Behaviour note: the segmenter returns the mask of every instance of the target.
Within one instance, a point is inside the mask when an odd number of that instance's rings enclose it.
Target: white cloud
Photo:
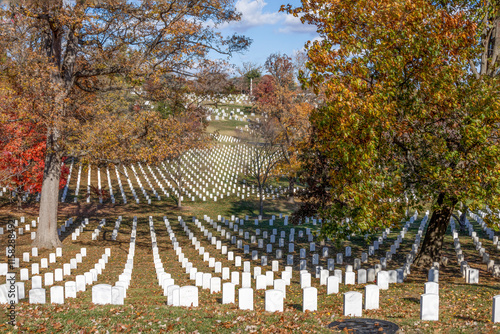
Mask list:
[[[281,33],[314,33],[316,32],[316,28],[314,25],[304,24],[301,22],[300,17],[295,17],[291,14],[287,14],[285,17],[283,24],[284,26],[278,30]]]
[[[278,12],[267,13],[263,12],[264,8],[267,4],[264,0],[238,0],[235,5],[237,11],[242,14],[241,21],[221,25],[221,28],[233,28],[239,31],[244,31],[252,27],[267,25],[272,25],[277,23],[282,19],[282,14]]]
[[[221,24],[218,28],[225,29],[233,29],[239,32],[244,32],[250,28],[269,25],[280,25],[276,32],[283,34],[294,34],[298,33],[315,35],[316,31],[316,27],[312,25],[302,24],[299,17],[295,17],[290,14],[286,14],[282,12],[266,12],[265,7],[269,4],[263,0],[238,0],[235,5],[236,10],[241,13],[241,19],[240,21]],[[213,26],[213,22],[209,22],[209,26]]]

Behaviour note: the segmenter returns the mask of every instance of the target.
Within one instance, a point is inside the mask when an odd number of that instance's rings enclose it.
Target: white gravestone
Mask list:
[[[265,275],[258,275],[256,278],[256,290],[264,289],[265,290],[267,286],[267,279]]]
[[[203,273],[202,280],[202,288],[205,289],[210,289],[210,281],[212,277],[213,276],[209,273]]]
[[[77,292],[80,291],[86,291],[86,280],[84,275],[77,275],[76,278],[76,286]]]
[[[180,306],[191,307],[198,307],[198,288],[195,286],[184,286],[179,289],[179,292]]]
[[[302,273],[300,276],[300,280],[301,288],[303,289],[307,287],[311,287],[311,274],[306,272],[307,273]]]
[[[358,284],[366,284],[367,282],[367,273],[365,269],[359,269],[358,272],[358,280],[357,278]]]
[[[420,319],[426,321],[439,321],[439,296],[435,294],[422,294],[420,301]]]
[[[77,293],[76,282],[74,281],[67,281],[69,282],[65,282],[65,297],[68,298],[76,298]]]
[[[42,277],[40,276],[32,276],[31,281],[31,285],[32,289],[38,289],[42,288]]]
[[[224,283],[222,286],[222,304],[227,304],[234,303],[235,301],[235,285],[232,283],[231,283],[227,282],[229,283]]]
[[[241,288],[237,291],[239,292],[238,297],[239,295],[239,309],[242,310],[249,310],[253,311],[254,307],[253,298],[253,289],[249,288]]]
[[[179,294],[178,290],[176,293],[175,291],[180,289],[180,286],[176,285],[171,285],[167,287],[167,305],[174,306],[179,306],[180,301],[179,300]]]
[[[362,315],[362,294],[359,292],[351,291],[344,293],[344,299],[343,312],[344,316],[350,316],[361,317]]]
[[[434,282],[426,282],[424,285],[424,294],[434,294],[439,295],[439,284]]]
[[[64,287],[60,286],[52,286],[50,289],[50,297],[51,303],[58,304],[64,304]]]
[[[389,287],[389,281],[388,272],[384,271],[379,271],[377,274],[377,284],[381,290],[387,290]]]
[[[219,293],[221,290],[221,278],[219,277],[212,277],[210,280],[210,292],[211,294],[215,293]]]
[[[124,305],[125,289],[123,286],[113,286],[112,289],[112,299],[111,303],[114,305]]]
[[[500,323],[500,295],[497,295],[493,297],[492,317],[492,322],[495,323]]]
[[[355,273],[351,271],[349,272],[345,272],[345,285],[354,285],[355,283]]]
[[[378,285],[368,285],[366,286],[365,287],[365,309],[378,309],[379,307],[379,289]]]
[[[317,311],[317,289],[313,287],[309,287],[304,289],[303,290],[303,312],[308,311]]]
[[[283,312],[284,300],[283,292],[279,290],[271,289],[273,290],[266,290],[265,295],[265,310],[268,312]]]
[[[335,294],[339,292],[339,284],[340,282],[338,277],[336,276],[329,276],[327,280],[327,295],[336,293]]]
[[[46,290],[41,288],[34,288],[36,289],[31,289],[29,292],[29,303],[32,304],[45,304],[46,302]]]
[[[92,302],[95,304],[102,305],[111,304],[112,298],[112,286],[108,284],[99,284],[92,287]]]
[[[275,279],[273,283],[273,287],[275,290],[279,290],[283,292],[283,298],[286,299],[286,281],[283,279]]]

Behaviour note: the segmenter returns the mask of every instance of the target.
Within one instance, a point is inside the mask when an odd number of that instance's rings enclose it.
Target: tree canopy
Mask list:
[[[309,199],[329,222],[323,226],[323,235],[340,238],[353,233],[363,234],[394,224],[404,217],[406,208],[423,209],[423,204],[432,203],[433,214],[417,263],[426,264],[438,259],[444,234],[451,214],[456,205],[461,202],[473,209],[485,205],[496,210],[500,197],[500,155],[499,139],[500,112],[498,66],[499,39],[493,39],[498,33],[499,8],[497,2],[483,2],[405,0],[377,1],[370,0],[320,1],[302,1],[302,6],[282,8],[316,26],[321,39],[307,45],[310,75],[302,82],[316,91],[325,90],[325,102],[311,114],[313,137],[303,158],[306,167],[321,161],[327,172],[304,168],[303,179],[310,182],[321,181],[326,188]]]
[[[234,0],[127,1],[123,0],[103,1],[58,1],[18,1],[0,6],[0,47],[5,55],[0,71],[10,90],[3,89],[0,98],[10,103],[0,103],[1,113],[15,112],[15,116],[11,121],[22,123],[29,119],[37,124],[46,139],[46,147],[40,209],[40,230],[34,243],[40,247],[52,247],[60,244],[56,231],[58,194],[61,161],[66,156],[75,156],[89,162],[129,162],[134,161],[157,162],[179,154],[190,143],[201,143],[196,138],[203,126],[200,115],[175,117],[166,117],[150,108],[144,108],[140,99],[152,94],[143,87],[146,82],[149,87],[163,87],[160,83],[167,77],[181,77],[206,60],[208,52],[214,51],[228,55],[246,48],[250,43],[244,36],[235,35],[225,38],[214,29],[214,25],[240,19],[234,8]],[[133,108],[126,108],[119,100],[132,102]],[[190,113],[189,109],[181,108],[180,113]],[[21,107],[14,109],[9,108],[13,103]],[[179,133],[187,135],[180,141]],[[207,19],[215,24],[206,25]],[[186,129],[195,130],[188,134]]]

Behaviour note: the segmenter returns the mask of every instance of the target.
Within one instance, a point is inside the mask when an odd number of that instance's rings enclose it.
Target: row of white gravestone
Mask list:
[[[115,171],[116,177],[122,198],[124,204],[127,204],[127,199],[124,190],[123,185],[121,181],[120,173],[117,166],[115,166]],[[112,197],[112,202],[114,205],[114,197]],[[108,175],[108,180],[110,180],[109,176]],[[109,181],[108,181],[109,183],[111,182]],[[112,187],[109,188],[112,189]]]
[[[465,279],[467,284],[479,284],[479,270],[471,268],[465,260],[461,247],[459,238],[458,233],[455,228],[455,223],[452,217],[450,220],[450,225],[454,242],[454,248],[457,255],[457,259],[462,275]],[[434,279],[433,281],[439,281]]]
[[[471,217],[473,219],[479,224],[490,240],[492,240],[494,246],[496,246],[497,250],[500,250],[499,237],[495,235],[495,231],[491,228],[489,228],[482,218],[484,218],[489,214],[488,212],[484,212],[480,210],[478,210],[478,214],[477,214],[473,212],[468,212],[468,213]]]
[[[427,225],[429,214],[428,210],[425,215],[421,220],[420,225],[416,234],[414,243],[412,244],[412,248],[411,253],[407,254],[405,263],[402,268],[403,272],[403,278],[406,278],[410,274],[411,270],[411,266],[416,257],[426,225]],[[416,213],[411,220],[404,225],[408,228],[415,220]]]
[[[167,305],[176,306],[189,306],[198,307],[198,287],[194,286],[185,286],[181,287],[175,284],[174,278],[173,280],[170,274],[165,272],[161,260],[156,242],[156,234],[154,230],[154,223],[151,216],[149,219],[150,231],[152,242],[152,246],[155,266],[158,280],[160,285],[164,289],[164,294],[167,298]],[[173,245],[179,260],[182,264],[183,268],[186,268],[186,273],[190,272],[192,268],[192,263],[187,260],[184,256],[181,249],[175,240],[175,235],[170,226],[168,219],[164,216],[164,221],[172,241]],[[215,282],[212,280],[212,289],[215,289]]]
[[[386,264],[383,258],[382,260],[383,265],[379,270],[378,266],[374,269],[368,269],[368,278],[370,281],[374,281],[376,273],[381,269],[385,269]],[[366,277],[367,275],[366,270],[362,270],[358,276],[359,278],[359,282],[366,283]],[[204,229],[198,221],[194,217],[195,222],[200,229],[206,233],[204,234],[208,236],[210,240],[211,233],[207,233],[208,231]],[[391,277],[395,277],[394,282],[402,282],[402,277],[398,280],[398,273],[395,271],[391,271]],[[347,278],[346,280],[347,284],[355,284],[354,283],[354,276],[352,276],[352,283],[350,278],[352,274],[347,274]],[[216,223],[212,221],[211,225],[223,234],[224,234],[220,226]],[[355,259],[355,267],[359,268],[361,262],[359,259]],[[337,260],[340,264],[342,261],[342,254],[337,254]],[[321,267],[317,265],[317,277],[321,276],[320,275]],[[257,259],[256,255],[257,251],[252,251],[252,257],[254,260]],[[334,262],[332,258],[331,265],[329,261],[329,269],[333,271],[333,264]],[[293,255],[288,255],[288,260],[289,262],[293,261]],[[347,272],[352,272],[352,266],[347,266]],[[209,217],[205,216],[203,220],[210,221]],[[277,233],[277,229],[274,229],[272,237]],[[310,235],[310,229],[306,229],[306,233]],[[350,254],[350,246],[345,250]],[[257,228],[256,235],[261,234]],[[315,263],[315,258],[313,254],[313,266]],[[232,222],[230,222],[228,227],[232,227]],[[306,254],[301,254],[301,257],[304,258]],[[294,232],[293,228],[291,230],[291,236]],[[266,237],[267,232],[264,232],[264,237]],[[316,265],[318,256],[315,253],[316,257]],[[357,267],[356,264],[356,260],[359,260]],[[220,241],[216,241],[217,245],[219,245]],[[301,253],[305,253],[305,250],[301,250]],[[246,238],[247,236],[248,232],[244,234]],[[236,231],[238,226],[236,224],[235,231]],[[264,257],[261,259],[266,260],[266,258]],[[263,265],[267,265],[264,262]],[[401,277],[401,274],[399,274],[399,277]],[[246,248],[248,246],[245,246],[245,250]],[[216,247],[219,249],[221,247]],[[292,262],[288,264],[293,264]],[[259,241],[261,240],[263,239],[259,239]],[[241,248],[240,246],[237,247]],[[340,273],[341,276],[341,270]],[[239,245],[239,240],[238,243]]]
[[[209,194],[205,186],[208,187],[208,183],[211,181],[214,186],[213,191],[218,187],[220,191],[222,188],[227,189],[227,187],[231,188],[236,186],[236,179],[237,165],[242,163],[237,160],[226,161],[223,166],[213,154],[204,156],[199,154],[193,156],[188,153],[189,159],[193,159],[194,163],[190,165],[194,167],[192,169],[189,165],[185,170],[186,176],[186,183],[187,187],[197,194],[202,200],[202,194],[212,197],[212,194]],[[225,172],[226,176],[227,174],[234,175],[229,184],[227,183],[227,175],[225,183],[223,179],[219,179],[219,169]],[[224,151],[219,148],[216,148],[210,152],[217,152]],[[202,166],[207,165],[206,170],[200,170],[200,166]],[[201,187],[200,191],[196,190],[195,187]],[[187,193],[188,197],[194,197],[191,194]],[[168,170],[166,166],[164,165],[165,169]],[[213,182],[217,180],[217,184]],[[203,200],[207,200],[204,196]],[[217,165],[217,168],[212,167]],[[229,171],[227,169],[229,164]]]
[[[27,223],[24,228],[18,226],[20,223],[23,224],[26,222],[24,217],[20,217],[20,222],[16,218],[13,225],[14,230],[12,232],[8,229],[13,227],[9,226],[4,230],[4,228],[0,228],[0,235],[4,235],[6,233],[12,233],[15,241],[19,236],[24,234],[24,231],[31,231],[31,227],[36,227],[37,221],[33,219],[31,226]],[[0,276],[6,276],[9,270],[9,263],[0,263]],[[14,268],[19,268],[20,263],[20,259],[17,257],[13,257],[15,258],[11,259],[10,266]],[[14,249],[10,246],[7,246],[5,249],[6,258],[8,259]],[[36,232],[31,232],[31,239],[33,240],[36,235]],[[4,243],[7,244],[7,242]]]
[[[215,278],[211,277],[211,274],[203,273],[196,273],[196,285],[199,285],[205,288],[210,288],[212,293],[220,290],[220,278]],[[260,275],[260,267],[254,267],[254,278],[256,281],[256,289],[265,289],[272,284],[274,276],[272,271],[265,274],[267,275]],[[328,281],[328,293],[337,293],[340,280],[337,276],[332,276]],[[306,272],[301,272],[301,287],[305,289],[311,287],[311,275]],[[385,272],[381,272],[380,271],[378,281],[382,289],[388,289],[389,279],[389,275]],[[243,277],[242,288],[250,287],[250,279],[251,277],[249,272],[243,272]],[[326,275],[324,279],[326,285],[326,279],[328,275],[328,270],[323,271]],[[214,282],[216,282],[217,288],[214,288]],[[243,269],[250,271],[249,265],[248,268]],[[349,280],[349,274],[347,274],[347,280]],[[290,269],[291,274],[291,267],[287,267],[286,269]],[[244,264],[249,264],[249,261]],[[181,218],[178,220],[182,222]],[[285,272],[281,275],[284,276]],[[336,284],[332,283],[336,281]],[[283,293],[286,294],[285,290]],[[232,282],[234,284],[238,284],[233,282]],[[396,283],[395,279],[394,283]]]
[[[350,291],[343,294],[343,316],[361,317],[363,308],[363,294],[359,292],[355,291]],[[364,310],[379,309],[380,290],[379,286],[375,285],[365,285],[364,306]]]
[[[50,303],[64,304],[65,298],[76,298],[77,291],[85,291],[87,285],[91,285],[98,280],[98,277],[106,267],[111,253],[111,249],[106,247],[105,252],[101,258],[90,271],[86,272],[82,275],[77,275],[75,281],[69,281],[65,282],[64,286],[54,286],[54,277],[52,272],[45,273],[43,281],[41,276],[31,276],[31,289],[29,292],[29,304],[42,304],[46,303],[46,289],[43,287],[50,287]],[[62,274],[57,268],[55,281],[63,281],[63,277],[56,277]]]
[[[482,262],[487,265],[488,272],[491,272],[494,277],[500,277],[500,264],[496,264],[494,260],[490,258],[490,254],[487,253],[474,229],[473,225],[465,218],[465,223],[469,231],[469,235],[473,240],[474,245],[475,245],[480,257],[482,258]],[[496,246],[498,251],[500,249],[500,245],[498,241],[498,236],[494,236],[494,231],[488,227],[479,215],[473,213],[469,213],[473,219],[475,219],[485,232],[492,241],[494,246]],[[458,232],[457,235],[458,240]]]
[[[125,299],[127,295],[127,290],[129,286],[131,281],[134,264],[135,249],[137,232],[137,217],[134,216],[130,238],[128,254],[127,255],[127,261],[124,268],[123,272],[119,276],[117,281],[114,287],[118,287],[122,289],[116,289],[114,294],[112,294],[111,304],[118,305],[123,305]]]
[[[203,187],[200,192],[195,189],[195,185],[199,186],[199,182],[203,184],[203,180],[205,176],[206,171],[201,171],[199,170],[201,163],[195,163],[191,166],[195,166],[192,171],[190,166],[185,171],[182,166],[181,168],[186,177],[191,182],[185,182],[185,185],[194,192],[202,199],[206,200],[206,198],[202,196],[201,192],[208,196],[208,190]],[[180,196],[182,194],[178,194],[176,187],[172,186],[163,173],[157,168],[165,183],[171,188],[173,192],[176,196]],[[226,184],[218,178],[217,179],[219,186],[219,191],[223,186],[225,190],[227,186],[231,187],[231,184]],[[175,178],[164,163],[162,163],[165,170],[174,180]],[[194,200],[194,196],[185,189],[187,197]],[[164,188],[156,177],[154,177],[157,183],[162,189],[165,192]],[[186,155],[193,159],[198,159],[198,156],[191,156],[189,151]],[[208,166],[215,164],[215,161],[204,161],[208,162]],[[209,172],[216,172],[213,174],[218,175],[218,170],[210,170]],[[210,180],[210,176],[207,176],[206,186],[208,186],[208,180]],[[234,188],[235,185],[236,176],[232,184]],[[229,165],[236,165],[238,161],[234,161],[234,164]],[[236,167],[233,166],[233,174],[235,171]],[[181,164],[184,160],[181,159]],[[211,199],[213,194],[210,194]],[[214,192],[217,185],[215,185]]]
[[[76,241],[77,239],[81,234],[84,230],[84,229],[89,223],[89,219],[87,218],[84,219],[79,226],[77,226],[73,227],[76,221],[71,218],[68,220],[64,222],[66,223],[59,228],[58,229],[58,235],[61,235],[60,236],[64,233],[69,233],[67,232],[72,231],[71,235],[72,237],[72,241]]]
[[[265,310],[268,312],[284,312],[284,301],[286,298],[286,284],[284,280],[279,279],[274,281],[274,288],[265,291]],[[344,294],[344,316],[362,316],[362,293],[352,291]],[[318,292],[316,288],[312,287],[307,287],[302,289],[302,311],[318,311]],[[365,309],[379,309],[379,287],[376,285],[367,285],[365,288]],[[254,310],[254,294],[252,288],[248,287],[246,288],[240,288],[238,292],[239,298],[239,309],[244,310]],[[232,283],[224,283],[223,288],[223,295],[222,300],[224,304],[235,302],[235,285]]]

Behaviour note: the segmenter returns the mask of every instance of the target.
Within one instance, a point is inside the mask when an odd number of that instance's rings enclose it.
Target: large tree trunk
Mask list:
[[[441,193],[438,198],[438,203],[437,201],[438,208],[433,213],[428,226],[422,246],[414,262],[415,266],[420,267],[430,267],[433,262],[439,262],[445,234],[455,205],[458,201],[456,199],[450,198],[445,194]]]
[[[45,158],[45,164],[41,194],[39,214],[39,225],[35,239],[32,244],[34,247],[51,249],[62,245],[57,232],[57,219],[58,207],[59,187],[61,167],[61,157],[58,151],[58,146],[57,142],[59,138],[57,130],[52,129],[47,137],[47,150]]]

